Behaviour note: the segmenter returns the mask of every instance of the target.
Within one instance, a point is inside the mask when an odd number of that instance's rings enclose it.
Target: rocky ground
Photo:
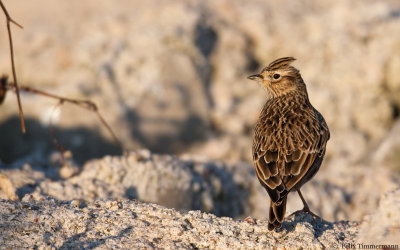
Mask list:
[[[78,248],[95,248],[99,249],[112,248],[160,248],[174,249],[178,248],[197,249],[207,248],[216,249],[262,249],[274,247],[278,249],[296,248],[317,249],[338,249],[349,248],[353,245],[372,245],[376,248],[398,248],[400,242],[399,238],[400,218],[400,188],[385,195],[381,201],[378,211],[366,217],[360,226],[357,222],[342,221],[333,223],[314,218],[307,214],[301,214],[289,217],[283,224],[282,228],[276,231],[268,231],[266,220],[257,220],[249,217],[244,220],[233,220],[227,217],[218,217],[214,215],[198,211],[180,212],[174,209],[169,209],[158,205],[125,200],[98,200],[94,202],[82,202],[78,200],[66,201],[61,201],[50,198],[43,198],[36,200],[26,196],[22,202],[0,200],[0,243],[3,248],[37,248],[44,249],[57,248],[61,249]]]
[[[81,204],[77,201],[65,202],[50,199],[32,202],[10,202],[0,201],[1,222],[0,227],[0,243],[3,248],[36,248],[43,249],[52,248],[63,249],[120,248],[129,249],[133,248],[192,249],[263,249],[275,247],[280,248],[305,248],[320,249],[324,248],[335,249],[354,242],[358,231],[357,223],[316,221],[309,215],[303,215],[287,220],[278,232],[268,232],[266,220],[235,221],[227,217],[219,217],[198,211],[192,211],[185,213],[152,204],[141,203],[136,201],[99,201]]]
[[[13,18],[25,27],[21,30],[13,26],[13,37],[18,78],[21,84],[71,98],[93,100],[123,144],[124,151],[112,139],[95,114],[66,103],[55,109],[57,101],[29,93],[21,93],[28,133],[21,135],[14,94],[9,92],[0,107],[0,199],[0,246],[15,247],[92,247],[108,248],[133,244],[144,247],[187,248],[222,248],[231,246],[237,248],[260,248],[273,245],[324,248],[357,242],[375,244],[398,243],[399,233],[398,214],[400,167],[400,5],[398,1],[348,0],[328,1],[306,0],[298,1],[226,0],[148,1],[72,0],[61,2],[46,0],[3,0]],[[273,233],[264,230],[269,200],[255,177],[250,158],[253,127],[266,97],[259,85],[246,80],[246,76],[258,71],[274,59],[283,56],[296,56],[295,66],[299,68],[306,83],[312,104],[324,115],[331,132],[325,159],[320,171],[302,190],[313,211],[327,220],[321,222],[306,216],[289,217],[281,231]],[[0,25],[0,74],[11,75],[6,26]],[[49,132],[51,123],[58,142],[68,150],[67,165],[62,167],[60,154],[56,150]],[[288,204],[288,215],[302,207],[296,194],[290,194]],[[153,226],[151,235],[143,234],[147,224]],[[242,220],[248,216],[255,218],[256,224]]]
[[[154,203],[181,210],[200,210],[212,213],[218,216],[228,216],[234,218],[243,218],[250,216],[260,219],[264,219],[268,213],[269,200],[265,190],[261,186],[256,177],[252,166],[248,164],[228,164],[188,155],[179,157],[168,155],[153,154],[147,150],[140,150],[120,157],[114,156],[88,162],[78,174],[78,168],[71,165],[60,168],[51,167],[45,168],[35,165],[25,164],[21,167],[15,166],[2,167],[1,173],[6,177],[13,186],[7,190],[15,190],[15,194],[0,190],[0,198],[22,198],[27,195],[32,196],[36,200],[49,196],[65,201],[78,200],[94,202],[98,199],[137,199],[141,201]],[[321,172],[303,188],[305,197],[313,210],[327,220],[336,221],[346,218],[353,220],[359,220],[376,209],[379,199],[386,190],[392,190],[398,187],[398,179],[394,177],[385,168],[379,169],[368,169],[364,165],[352,167],[352,174],[334,169]],[[302,204],[296,193],[289,195],[288,208],[288,214],[302,208]]]
[[[349,244],[399,244],[400,216],[400,188],[384,195],[377,211],[372,212],[366,202],[363,208],[356,202],[369,197],[348,198],[341,196],[345,190],[356,190],[364,183],[357,183],[342,189],[338,186],[334,187],[324,182],[315,182],[306,189],[306,196],[317,193],[319,204],[310,203],[313,210],[321,213],[322,217],[335,216],[329,213],[340,211],[352,214],[351,209],[357,206],[358,214],[370,213],[359,221],[342,221],[330,222],[314,218],[306,213],[287,217],[282,229],[275,232],[268,232],[266,221],[267,200],[265,191],[259,189],[259,185],[250,166],[244,164],[236,166],[185,156],[180,159],[174,156],[150,154],[146,149],[120,157],[107,157],[87,163],[78,175],[56,181],[44,176],[44,171],[26,165],[21,169],[16,168],[2,169],[3,178],[0,196],[9,199],[0,201],[0,244],[5,247],[18,248],[24,247],[65,248],[128,248],[132,246],[158,248],[197,248],[262,249],[270,247],[343,248]],[[296,207],[293,196],[289,201],[289,206]],[[68,173],[73,170],[59,169],[59,174]],[[243,218],[253,214],[257,214],[260,218]],[[316,211],[314,205],[327,209]],[[354,194],[362,197],[364,191]],[[23,198],[19,201],[11,201],[19,197]],[[151,203],[143,203],[136,200],[146,201]],[[6,175],[11,178],[5,182]]]

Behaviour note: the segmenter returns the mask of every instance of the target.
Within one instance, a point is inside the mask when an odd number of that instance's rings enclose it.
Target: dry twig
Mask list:
[[[89,100],[79,100],[63,97],[32,88],[27,86],[19,86],[17,89],[15,84],[7,82],[7,77],[3,75],[0,79],[0,105],[8,89],[9,90],[17,91],[18,90],[40,95],[51,98],[59,100],[58,104],[54,107],[56,108],[61,105],[65,103],[70,103],[91,111],[96,113],[97,116],[101,123],[104,125],[111,135],[116,144],[120,147],[123,152],[124,150],[121,143],[109,125],[100,113],[96,104]],[[53,142],[56,146],[57,150],[63,155],[65,149],[58,142],[55,136],[54,129],[50,123],[49,130],[50,128],[50,133],[53,139]]]
[[[24,119],[21,102],[19,92],[18,84],[16,74],[14,59],[13,43],[12,40],[11,29],[10,24],[12,23],[22,29],[23,27],[12,19],[9,14],[2,1],[0,0],[0,5],[6,17],[7,28],[9,41],[10,51],[11,62],[13,79],[15,86],[16,91],[15,91],[18,104],[20,121],[21,123],[21,129],[24,134],[26,131]],[[0,92],[0,96],[1,98],[1,94]]]

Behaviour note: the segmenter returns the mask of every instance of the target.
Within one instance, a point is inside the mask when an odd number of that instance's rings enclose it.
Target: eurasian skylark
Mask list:
[[[295,59],[291,57],[285,57],[276,60],[263,69],[261,73],[249,76],[249,79],[258,81],[266,91],[269,97],[262,110],[255,128],[255,134],[253,144],[253,159],[257,177],[268,193],[271,199],[268,222],[268,230],[280,228],[284,219],[286,208],[287,196],[290,191],[297,191],[304,205],[303,211],[308,212],[315,216],[310,210],[300,191],[301,187],[314,176],[319,169],[325,154],[326,146],[330,133],[327,125],[323,117],[310,103],[305,84],[298,70],[290,65]]]

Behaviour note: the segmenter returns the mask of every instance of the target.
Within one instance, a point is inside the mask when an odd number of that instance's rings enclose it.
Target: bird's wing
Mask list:
[[[325,152],[326,144],[329,139],[329,130],[322,116],[314,109],[306,109],[301,115],[297,114],[290,116],[282,123],[271,121],[262,122],[262,126],[257,126],[253,150],[253,156],[256,173],[260,181],[266,188],[273,202],[278,202],[290,192],[293,187],[303,179],[310,169],[318,168],[321,161],[316,159],[322,158]]]

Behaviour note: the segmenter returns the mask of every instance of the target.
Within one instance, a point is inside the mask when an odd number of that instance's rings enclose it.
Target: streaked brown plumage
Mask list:
[[[312,214],[300,191],[301,186],[312,178],[318,170],[325,154],[326,146],[330,136],[328,127],[322,115],[309,102],[306,86],[298,70],[289,64],[296,60],[291,57],[285,57],[276,60],[262,70],[260,74],[252,75],[247,78],[260,82],[266,91],[269,97],[262,110],[256,126],[253,144],[253,159],[257,177],[268,193],[271,199],[269,214],[269,230],[280,228],[284,219],[286,208],[287,196],[290,191],[297,191],[304,204],[303,210]]]

